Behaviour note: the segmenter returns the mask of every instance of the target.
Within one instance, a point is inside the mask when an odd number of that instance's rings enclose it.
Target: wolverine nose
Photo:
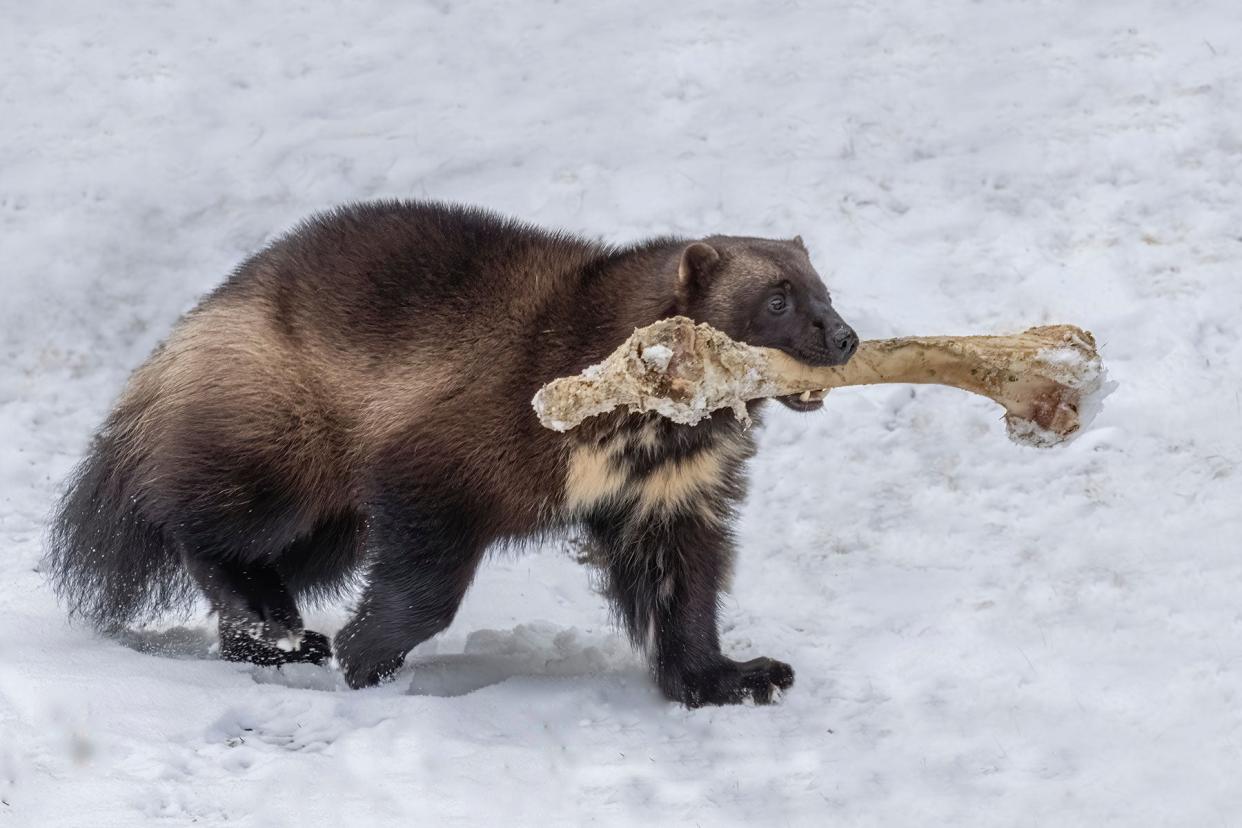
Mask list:
[[[834,348],[838,353],[841,364],[847,362],[853,355],[857,349],[859,342],[857,334],[848,324],[840,323],[828,336],[830,346]]]

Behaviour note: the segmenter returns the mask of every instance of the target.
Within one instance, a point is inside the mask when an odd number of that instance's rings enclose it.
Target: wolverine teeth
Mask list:
[[[811,401],[811,391],[807,390],[802,393],[799,398],[802,402],[806,403]]]

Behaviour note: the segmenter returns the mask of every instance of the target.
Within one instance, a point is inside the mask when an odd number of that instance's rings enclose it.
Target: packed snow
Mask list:
[[[1242,814],[1242,20],[1235,2],[901,2],[561,4],[318,2],[290,5],[137,1],[124,4],[6,2],[0,32],[0,626],[0,823],[23,826],[512,824],[805,825],[1228,825]],[[735,584],[722,612],[727,653],[789,660],[798,680],[775,706],[687,710],[662,700],[566,542],[488,562],[451,629],[419,649],[393,684],[354,692],[328,667],[259,668],[219,661],[205,615],[131,631],[117,642],[68,624],[37,570],[50,505],[126,379],[186,308],[264,242],[318,208],[375,196],[433,197],[481,204],[543,224],[622,242],[654,234],[803,236],[840,312],[864,337],[1001,332],[1065,321],[1094,331],[1117,389],[1092,428],[1067,447],[1044,451],[1012,445],[993,403],[949,388],[900,386],[835,390],[817,414],[770,410],[740,524]],[[334,633],[349,609],[337,604],[309,612],[310,627]]]
[[[657,371],[662,372],[666,370],[673,355],[673,350],[665,345],[657,344],[646,347],[642,350],[641,355],[642,360]]]

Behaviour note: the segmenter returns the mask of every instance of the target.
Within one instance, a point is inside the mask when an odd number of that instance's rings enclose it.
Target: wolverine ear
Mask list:
[[[681,313],[687,310],[691,301],[706,285],[721,258],[713,247],[703,242],[696,242],[689,245],[684,249],[680,261],[675,291],[678,309]]]
[[[805,252],[809,253],[803,239],[800,235],[796,235],[792,240],[794,244]]]

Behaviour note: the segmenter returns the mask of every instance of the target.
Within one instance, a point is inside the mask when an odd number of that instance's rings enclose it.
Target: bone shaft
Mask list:
[[[961,337],[952,345],[944,338],[928,338],[864,341],[850,362],[840,367],[808,366],[779,351],[768,351],[769,361],[782,395],[810,390],[875,384],[908,383],[949,385],[979,394],[988,394],[986,387],[972,375],[972,369],[982,363],[982,355],[968,347],[961,347]]]

